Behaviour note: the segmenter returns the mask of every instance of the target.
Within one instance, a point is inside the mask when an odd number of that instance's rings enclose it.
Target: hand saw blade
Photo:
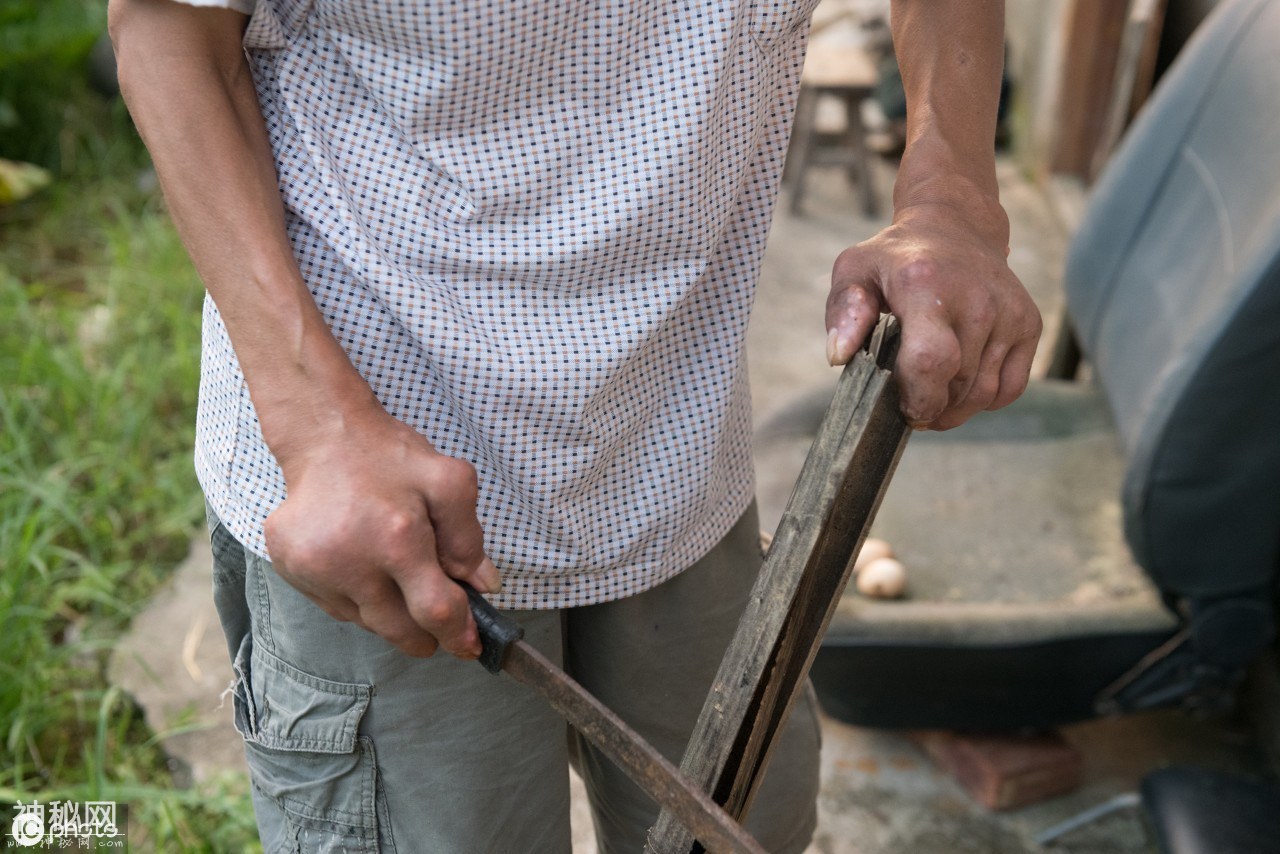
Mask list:
[[[514,621],[499,612],[471,587],[463,584],[484,647],[479,662],[493,674],[502,671],[541,694],[563,718],[621,768],[662,807],[670,811],[710,852],[764,854],[764,849],[706,793],[612,711],[523,639],[523,629]]]

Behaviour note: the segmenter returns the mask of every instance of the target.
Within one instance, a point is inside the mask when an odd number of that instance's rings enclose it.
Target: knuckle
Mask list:
[[[1028,331],[1026,336],[1028,339],[1035,340],[1039,338],[1043,330],[1043,319],[1041,313],[1037,307],[1032,305],[1029,312],[1029,318],[1026,327]]]
[[[1043,318],[1038,306],[1028,297],[1019,302],[1015,310],[1010,313],[1010,325],[1017,339],[1022,340],[1026,339],[1033,340],[1038,339],[1043,329]]]
[[[861,285],[855,284],[833,287],[827,298],[827,307],[829,311],[843,312],[865,305],[869,300],[867,292]]]
[[[288,572],[296,576],[312,578],[323,573],[323,551],[313,542],[301,542],[293,541],[285,544],[271,555],[273,562],[277,567],[286,568]]]
[[[479,487],[478,480],[478,474],[474,466],[463,460],[453,458],[447,470],[448,479],[454,492],[461,497],[473,499],[477,496]]]
[[[896,272],[895,278],[901,287],[908,290],[928,289],[938,284],[942,274],[939,265],[933,260],[926,258],[913,258],[900,266]]]
[[[350,543],[357,534],[357,529],[352,515],[343,513],[333,517],[329,517],[321,524],[316,526],[312,535],[313,541],[327,549],[336,548],[341,548],[343,544]]]
[[[865,244],[859,244],[846,248],[837,255],[832,268],[832,280],[835,281],[848,276],[851,270],[861,267],[868,250]]]
[[[952,378],[956,376],[961,366],[961,356],[959,344],[956,340],[947,341],[930,338],[917,340],[905,346],[899,357],[899,364],[906,372],[924,376]]]
[[[846,287],[836,285],[833,281],[832,286],[827,295],[826,302],[826,308],[828,312],[835,311],[839,309],[847,291]]]
[[[475,538],[460,536],[448,538],[448,554],[442,554],[442,568],[451,578],[468,579],[472,572],[483,558],[483,544]]]
[[[387,512],[383,518],[383,524],[385,528],[385,536],[389,543],[400,543],[412,537],[419,524],[417,516],[406,509],[394,509]]]
[[[429,627],[445,625],[452,619],[454,613],[452,605],[446,600],[438,598],[429,601],[417,603],[411,608],[415,620],[420,626]]]
[[[273,514],[264,522],[264,534],[270,559],[275,568],[298,577],[311,578],[323,578],[331,569],[334,564],[343,562],[341,556],[347,552],[351,541],[349,527],[340,520],[297,524],[287,515],[283,517]]]
[[[432,487],[451,496],[464,498],[478,494],[478,476],[474,467],[464,460],[439,455],[431,464],[427,471],[427,479]]]
[[[994,326],[998,316],[998,310],[995,302],[989,294],[983,294],[973,298],[969,303],[966,311],[972,323],[984,329],[989,329]]]

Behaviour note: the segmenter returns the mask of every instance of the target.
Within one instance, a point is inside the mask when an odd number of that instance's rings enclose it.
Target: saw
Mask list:
[[[561,716],[629,775],[644,790],[711,851],[765,853],[763,848],[714,800],[607,707],[525,640],[520,625],[497,610],[470,586],[463,584],[481,638],[482,652],[478,662],[492,673],[502,672],[540,693]]]

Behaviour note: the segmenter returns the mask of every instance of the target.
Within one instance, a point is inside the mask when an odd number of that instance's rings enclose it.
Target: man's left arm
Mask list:
[[[843,252],[835,262],[826,313],[828,359],[835,365],[846,362],[872,329],[881,311],[893,311],[903,327],[897,372],[903,393],[903,413],[914,426],[942,430],[960,425],[977,412],[1006,406],[1024,391],[1041,329],[1040,313],[1008,264],[1009,221],[999,201],[995,172],[994,137],[1003,59],[1004,0],[894,0],[891,12],[894,41],[908,102],[907,144],[895,186],[893,223],[873,238]]]

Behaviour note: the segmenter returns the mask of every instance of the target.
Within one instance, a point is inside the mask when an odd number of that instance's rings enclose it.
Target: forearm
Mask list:
[[[915,426],[950,430],[981,410],[1006,406],[1024,390],[1041,327],[1037,308],[1007,264],[1009,221],[1000,203],[995,173],[994,136],[1003,61],[1003,0],[894,0],[892,10],[895,47],[907,96],[907,145],[895,186],[893,223],[874,237],[845,251],[836,261],[827,305],[828,355],[833,364],[846,362],[872,329],[880,311],[893,311],[902,323],[902,341],[896,365],[904,415]]]
[[[284,211],[266,131],[240,42],[245,16],[226,10],[196,9],[165,0],[111,0],[111,24],[124,96],[154,161],[174,221],[195,266],[221,314],[249,386],[267,442],[281,462],[318,435],[342,431],[345,419],[377,402],[334,338],[301,278],[286,235]]]
[[[1000,239],[1007,241],[1007,221],[999,208],[994,163],[994,140],[1003,60],[1004,0],[894,0],[891,12],[894,42],[908,101],[907,144],[894,193],[895,209],[902,213],[920,204],[952,205],[965,210],[966,215],[983,217],[985,228],[1001,230]]]

